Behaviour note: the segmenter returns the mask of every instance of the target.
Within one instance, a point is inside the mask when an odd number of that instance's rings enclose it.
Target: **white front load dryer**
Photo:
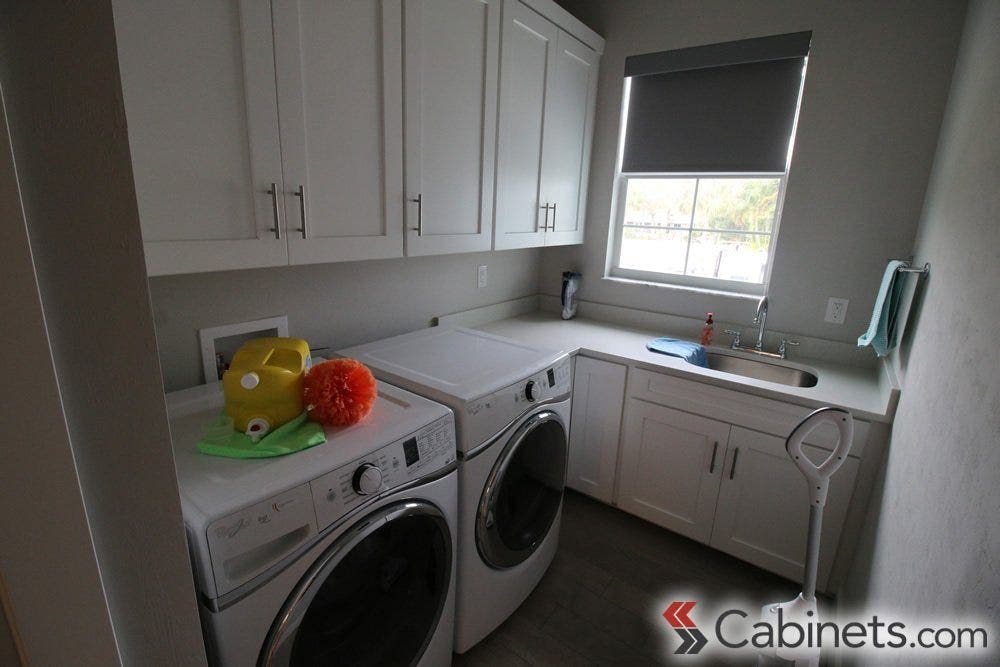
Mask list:
[[[531,593],[547,569],[556,551],[567,465],[571,399],[571,362],[566,354],[471,329],[436,327],[339,351],[344,356],[356,358],[371,367],[376,376],[451,407],[455,411],[458,440],[460,537],[455,630],[455,651],[462,654],[497,628]]]

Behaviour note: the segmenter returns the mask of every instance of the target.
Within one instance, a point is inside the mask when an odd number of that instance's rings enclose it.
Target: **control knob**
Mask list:
[[[536,383],[533,381],[528,381],[525,387],[525,396],[528,401],[533,402],[537,399],[534,393]]]
[[[353,486],[356,493],[360,495],[369,495],[375,493],[381,488],[382,482],[382,473],[379,467],[371,463],[365,463],[357,468],[353,476]]]

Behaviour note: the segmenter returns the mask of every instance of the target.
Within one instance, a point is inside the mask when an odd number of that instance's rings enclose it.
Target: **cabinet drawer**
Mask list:
[[[745,393],[636,368],[630,368],[628,384],[628,396],[682,410],[784,438],[788,436],[797,424],[810,413],[813,409],[751,395]],[[806,443],[828,450],[836,446],[838,435],[836,427],[826,422],[816,429],[807,438]],[[869,427],[869,423],[855,419],[854,426],[854,441],[850,455],[860,458],[864,453]]]

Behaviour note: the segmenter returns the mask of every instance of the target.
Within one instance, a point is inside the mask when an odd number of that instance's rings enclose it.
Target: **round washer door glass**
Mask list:
[[[409,666],[417,663],[433,636],[448,595],[452,563],[451,538],[445,518],[435,506],[417,501],[394,505],[368,516],[329,548],[305,576],[287,602],[265,642],[260,664],[286,666],[350,664],[360,666]]]
[[[476,524],[476,539],[480,555],[487,564],[498,569],[513,567],[528,558],[544,540],[558,513],[562,498],[565,481],[568,445],[565,427],[557,414],[550,411],[543,411],[530,416],[512,435],[489,475],[479,505]]]

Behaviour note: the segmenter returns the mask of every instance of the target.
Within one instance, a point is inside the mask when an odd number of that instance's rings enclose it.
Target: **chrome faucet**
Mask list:
[[[763,350],[763,340],[768,307],[768,296],[761,296],[758,302],[753,322],[758,328],[756,344],[752,347],[741,347],[741,332],[737,330],[724,329],[724,333],[734,337],[729,348],[735,351],[747,352],[768,357],[773,357],[783,359],[787,358],[789,346],[799,346],[798,342],[782,338],[777,352],[767,352]]]
[[[759,352],[763,350],[763,340],[768,307],[768,297],[765,295],[759,299],[754,317],[752,323],[758,327],[757,339],[754,349]]]

